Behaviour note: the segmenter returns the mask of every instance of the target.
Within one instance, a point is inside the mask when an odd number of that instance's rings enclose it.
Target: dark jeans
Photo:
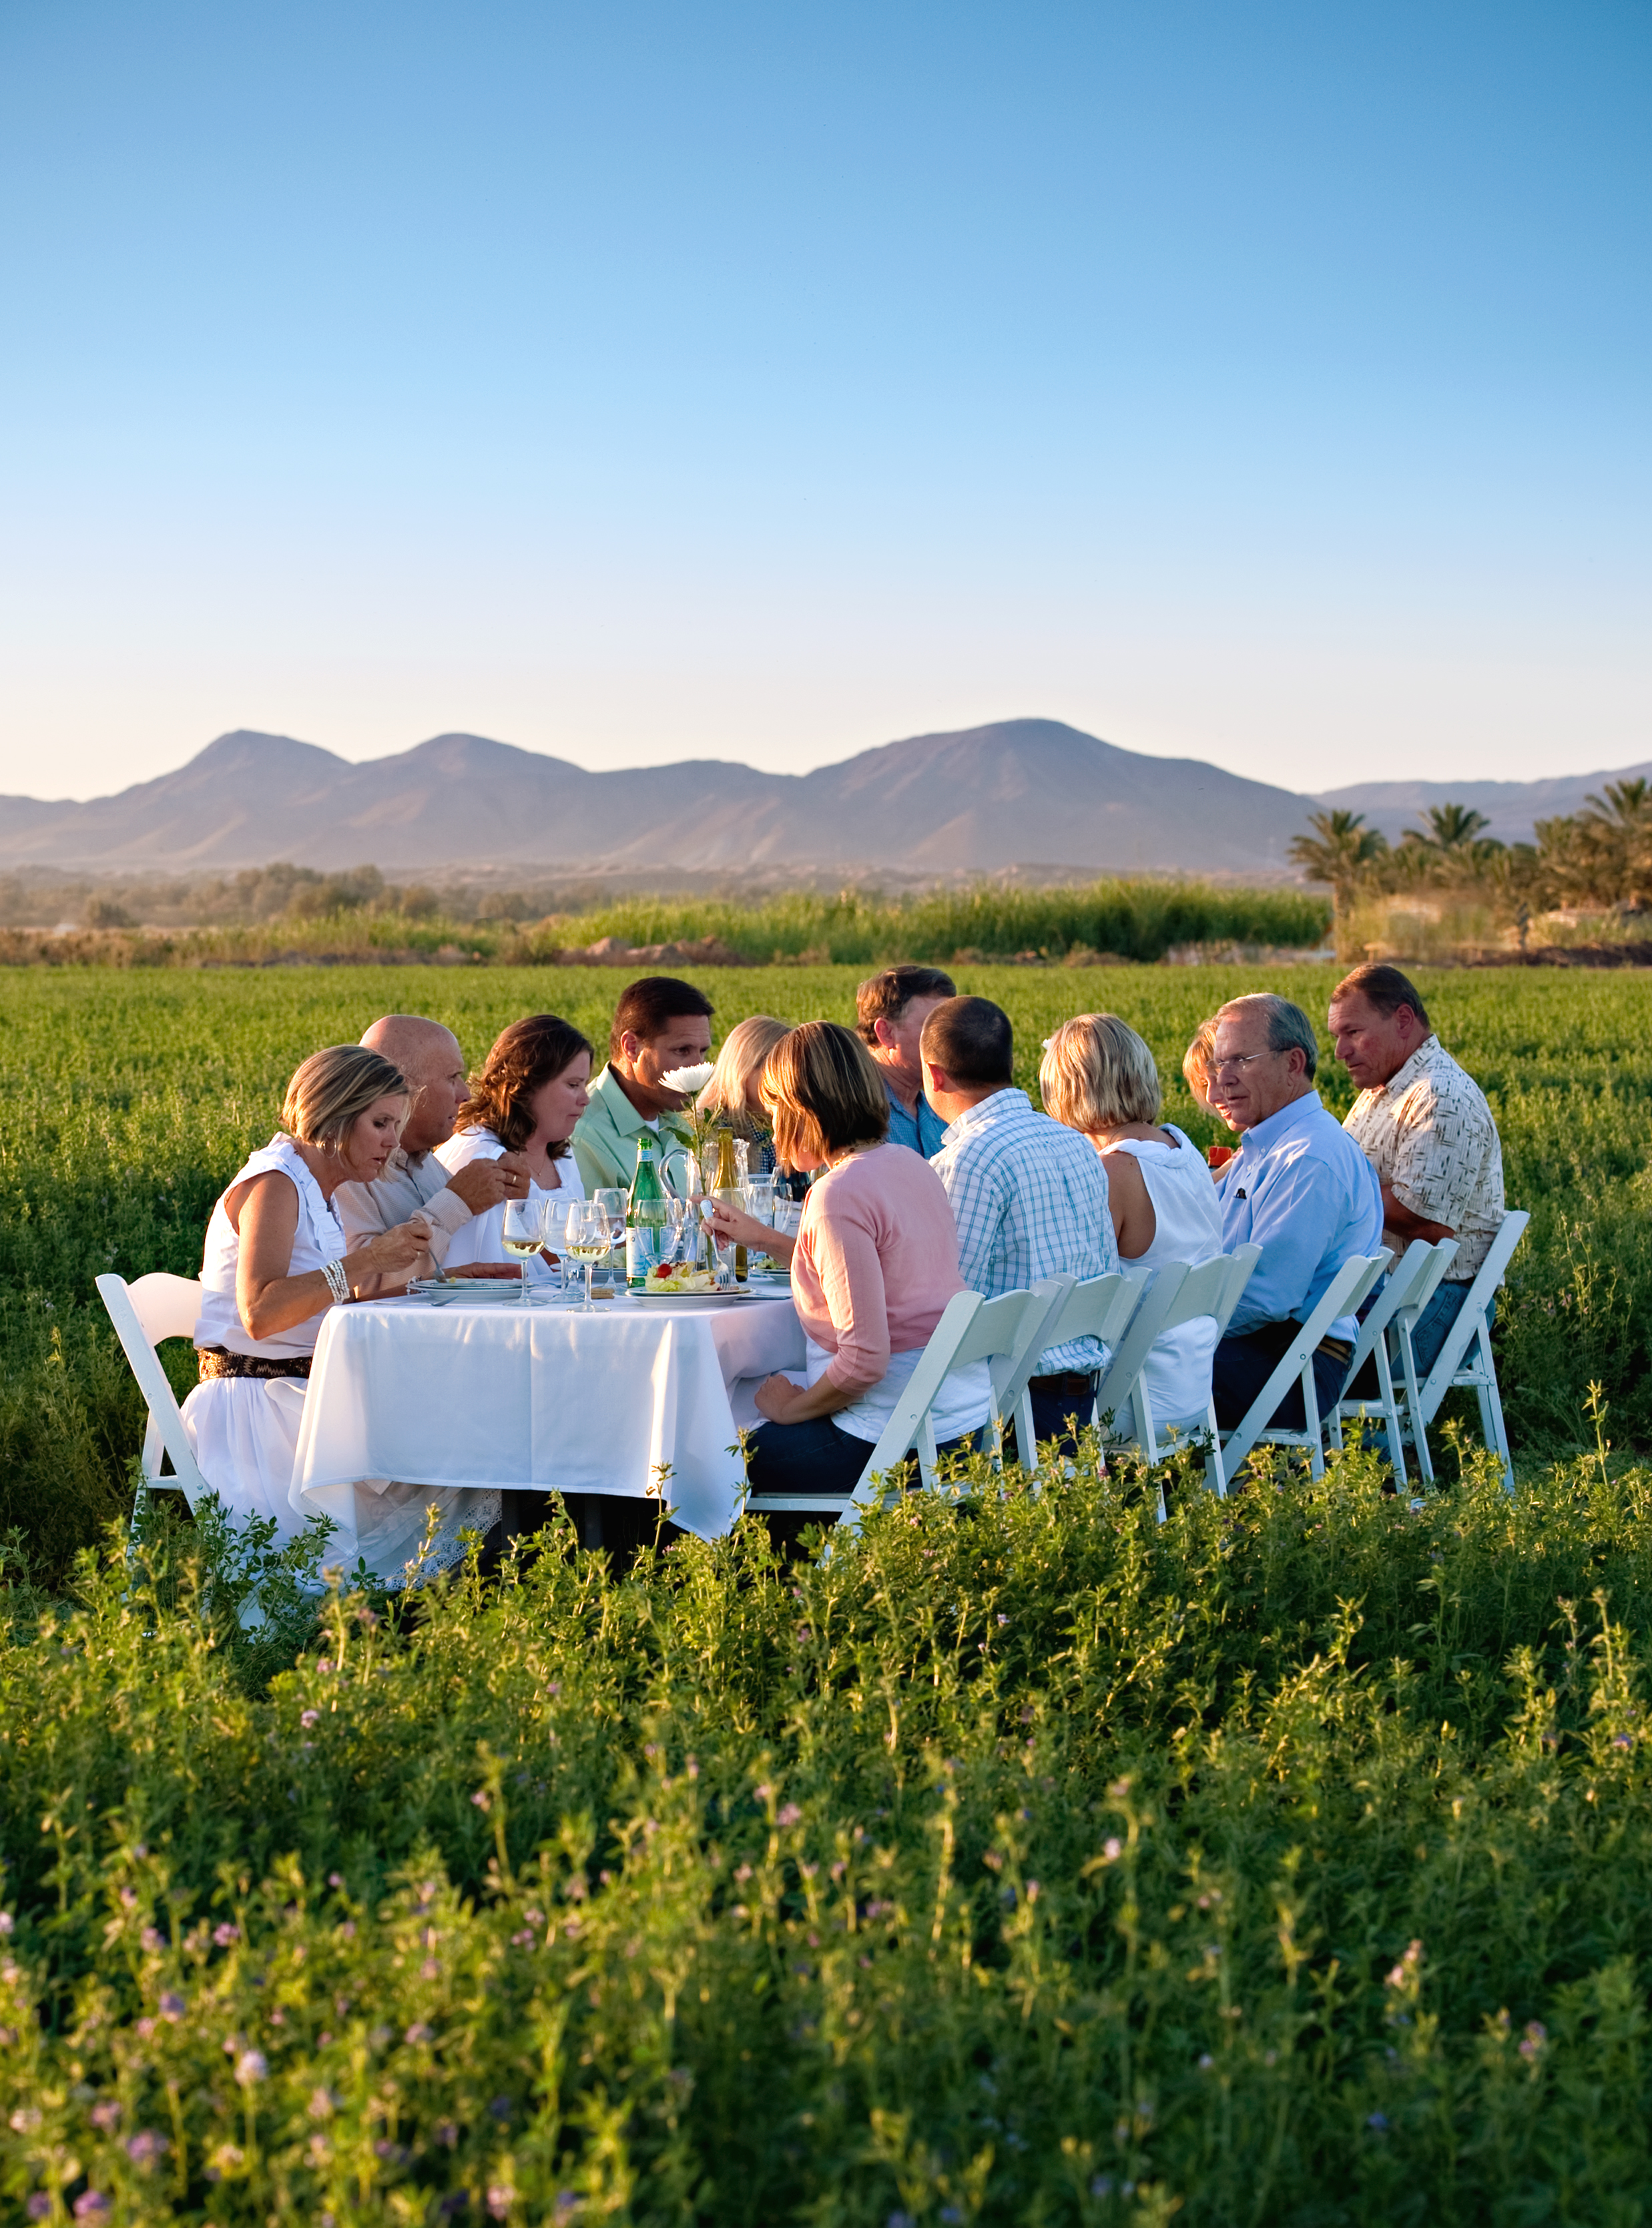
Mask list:
[[[1213,1368],[1213,1392],[1218,1425],[1226,1431],[1241,1423],[1284,1354],[1301,1333],[1300,1322],[1268,1323],[1246,1335],[1224,1336],[1216,1348]],[[1312,1357],[1315,1386],[1322,1421],[1340,1397],[1348,1371],[1347,1359],[1326,1354],[1322,1348]],[[1275,1428],[1301,1431],[1306,1426],[1300,1383],[1295,1380],[1269,1423]]]
[[[668,1521],[660,1524],[658,1501],[650,1498],[615,1495],[568,1493],[560,1496],[583,1549],[606,1552],[617,1576],[630,1568],[642,1547],[653,1545],[657,1534],[662,1547],[682,1535],[680,1528]],[[483,1553],[483,1570],[496,1569],[506,1546],[515,1538],[532,1535],[552,1519],[554,1495],[534,1489],[506,1489],[502,1494],[502,1520],[488,1534]]]
[[[1040,1447],[1053,1439],[1058,1457],[1069,1460],[1077,1453],[1077,1444],[1069,1420],[1075,1419],[1080,1431],[1088,1424],[1092,1411],[1097,1377],[1074,1373],[1031,1380],[1028,1386],[1034,1440]],[[1004,1461],[1021,1460],[1017,1429],[1013,1421],[1007,1425],[1003,1453]]]
[[[1442,1351],[1447,1337],[1460,1314],[1470,1286],[1470,1283],[1441,1283],[1412,1328],[1412,1339],[1419,1387],[1425,1382]],[[1365,1399],[1376,1399],[1380,1392],[1373,1359],[1367,1362],[1349,1392]],[[1485,1309],[1489,1329],[1495,1322],[1495,1296]],[[1400,1382],[1397,1361],[1393,1364],[1396,1383]],[[1390,1346],[1391,1358],[1398,1350]]]
[[[813,1495],[846,1499],[858,1482],[872,1451],[872,1443],[851,1436],[826,1416],[790,1425],[768,1421],[747,1437],[747,1480],[752,1493]],[[794,1548],[804,1529],[814,1523],[835,1524],[838,1511],[823,1508],[818,1518],[807,1511],[761,1512],[776,1545]],[[951,1456],[967,1451],[974,1443],[971,1435],[941,1444],[937,1453]],[[918,1482],[916,1455],[909,1455],[906,1466],[912,1483]]]

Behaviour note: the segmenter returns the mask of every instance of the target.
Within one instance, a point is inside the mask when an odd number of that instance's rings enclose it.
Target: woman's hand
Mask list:
[[[790,1264],[796,1242],[795,1238],[776,1230],[748,1213],[719,1200],[712,1200],[708,1224],[719,1243],[745,1245],[749,1250],[764,1252],[783,1266]]]
[[[765,1379],[758,1388],[754,1396],[755,1404],[760,1414],[769,1420],[783,1423],[798,1420],[791,1412],[806,1400],[809,1389],[783,1374],[778,1373]]]
[[[394,1277],[405,1276],[430,1245],[431,1227],[423,1219],[413,1219],[398,1225],[368,1240],[345,1258],[345,1272],[353,1287],[370,1277]]]

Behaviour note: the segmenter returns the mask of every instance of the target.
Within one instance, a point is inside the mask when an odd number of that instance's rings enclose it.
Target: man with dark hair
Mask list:
[[[697,988],[675,978],[656,976],[635,981],[622,993],[612,1023],[609,1061],[590,1085],[589,1104],[573,1131],[573,1156],[587,1194],[601,1188],[629,1188],[636,1165],[638,1135],[646,1127],[666,1144],[689,1142],[688,1130],[673,1118],[688,1100],[663,1082],[667,1074],[707,1064],[711,1047],[713,1004]]]
[[[1413,1240],[1457,1240],[1458,1253],[1412,1332],[1414,1357],[1424,1375],[1431,1368],[1504,1216],[1504,1196],[1500,1143],[1489,1107],[1478,1085],[1443,1048],[1431,1025],[1421,996],[1404,973],[1388,964],[1371,964],[1354,969],[1333,991],[1328,1021],[1337,1056],[1361,1091],[1343,1125],[1370,1160],[1381,1186],[1385,1242],[1399,1254]]]
[[[938,1004],[956,996],[953,980],[941,970],[901,964],[861,983],[856,993],[857,1029],[882,1074],[890,1104],[889,1141],[906,1145],[932,1158],[939,1149],[944,1125],[925,1100],[919,1044],[924,1024]]]
[[[1119,1267],[1105,1167],[1088,1139],[1033,1109],[1026,1093],[1012,1086],[1013,1034],[1009,1019],[997,1005],[976,997],[955,997],[935,1005],[923,1026],[920,1047],[926,1099],[949,1126],[932,1164],[949,1195],[959,1233],[960,1270],[966,1287],[990,1298],[1059,1273],[1085,1281]],[[1034,1434],[1039,1442],[1057,1438],[1069,1452],[1068,1418],[1086,1418],[1105,1352],[1094,1339],[1080,1339],[1043,1352],[1031,1384]]]
[[[1368,1258],[1379,1251],[1382,1218],[1375,1173],[1313,1089],[1319,1050],[1311,1023],[1299,1007],[1274,993],[1256,993],[1227,1002],[1217,1014],[1211,1066],[1226,1122],[1242,1134],[1241,1145],[1218,1177],[1225,1252],[1253,1241],[1262,1256],[1215,1350],[1212,1393],[1218,1421],[1225,1429],[1239,1424],[1341,1269],[1354,1257]],[[1321,1416],[1341,1396],[1359,1326],[1351,1314],[1334,1322],[1311,1358]],[[1270,1421],[1284,1430],[1304,1428],[1302,1389],[1295,1384]]]

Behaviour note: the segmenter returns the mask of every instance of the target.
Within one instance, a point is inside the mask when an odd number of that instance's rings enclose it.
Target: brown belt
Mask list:
[[[1328,1335],[1320,1341],[1316,1350],[1346,1367],[1351,1360],[1354,1348],[1353,1342],[1331,1337]]]
[[[1028,1388],[1047,1397],[1065,1397],[1085,1398],[1093,1396],[1096,1390],[1096,1376],[1082,1373],[1069,1372],[1031,1377]]]
[[[276,1359],[243,1354],[219,1348],[198,1348],[198,1371],[200,1381],[225,1379],[280,1380],[285,1379],[307,1379],[311,1373],[311,1356]]]

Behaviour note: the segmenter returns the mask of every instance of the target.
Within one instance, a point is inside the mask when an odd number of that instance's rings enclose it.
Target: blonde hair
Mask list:
[[[1213,1015],[1201,1023],[1184,1055],[1181,1065],[1182,1072],[1194,1102],[1206,1112],[1220,1113],[1211,1094],[1214,1080],[1214,1041],[1218,1018]]]
[[[411,1096],[409,1086],[400,1070],[380,1054],[359,1045],[333,1046],[313,1053],[295,1071],[287,1086],[281,1113],[282,1126],[293,1138],[331,1151],[342,1146],[355,1122],[383,1096]]]
[[[1040,1069],[1041,1091],[1047,1111],[1064,1124],[1089,1135],[1127,1123],[1156,1124],[1162,1104],[1162,1087],[1152,1053],[1140,1035],[1116,1015],[1081,1015],[1063,1024],[1047,1043]]]
[[[698,1095],[695,1107],[702,1113],[721,1112],[731,1128],[739,1135],[753,1135],[759,1127],[746,1103],[746,1087],[752,1074],[761,1072],[773,1048],[790,1033],[791,1025],[767,1015],[756,1015],[741,1021],[730,1032],[720,1051],[712,1076]]]
[[[834,1021],[810,1021],[790,1031],[775,1045],[764,1066],[764,1102],[774,1117],[776,1153],[789,1166],[809,1166],[810,1152],[793,1149],[802,1144],[827,1156],[856,1145],[881,1143],[888,1129],[888,1099],[881,1074],[858,1035]]]

